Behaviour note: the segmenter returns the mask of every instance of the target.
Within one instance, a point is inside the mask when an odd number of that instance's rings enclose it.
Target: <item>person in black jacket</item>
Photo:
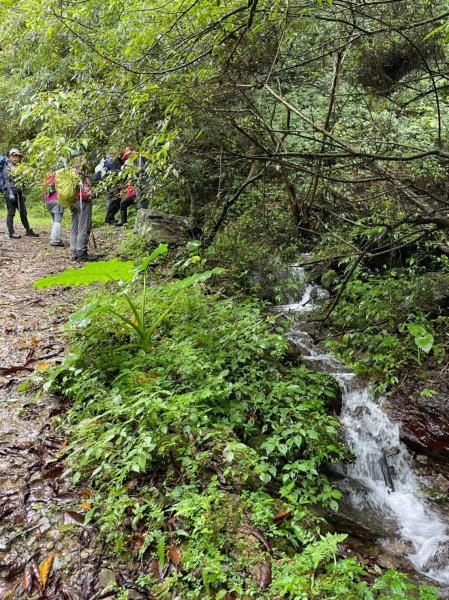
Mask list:
[[[21,183],[15,180],[13,168],[21,162],[22,154],[17,148],[12,148],[9,152],[8,157],[5,163],[3,174],[4,178],[3,192],[5,199],[7,210],[7,215],[6,222],[10,238],[18,239],[22,236],[14,231],[13,220],[17,209],[22,223],[26,231],[25,236],[38,237],[40,236],[32,230],[29,224],[25,203],[25,192]]]
[[[108,199],[106,208],[105,219],[105,224],[114,224],[115,220],[115,216],[120,207],[120,191],[118,183],[112,178],[110,176],[119,172],[119,168],[116,163],[112,154],[107,154],[95,168],[94,179],[96,181],[100,181],[109,177],[110,181],[107,187],[107,193]]]

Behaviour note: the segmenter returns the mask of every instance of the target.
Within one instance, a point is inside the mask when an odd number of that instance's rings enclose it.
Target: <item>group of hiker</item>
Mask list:
[[[63,246],[61,227],[64,209],[70,207],[71,218],[70,233],[71,260],[82,262],[97,259],[88,254],[87,246],[92,226],[92,188],[88,173],[87,159],[80,151],[71,155],[74,160],[72,167],[47,174],[44,184],[43,199],[52,220],[50,239],[50,245],[56,247]],[[128,208],[135,203],[138,208],[146,208],[148,204],[144,199],[143,189],[145,185],[147,160],[141,156],[135,157],[133,147],[128,147],[115,155],[111,153],[107,154],[95,168],[94,181],[104,181],[108,197],[105,216],[105,223],[121,227],[127,223]],[[29,225],[26,208],[24,187],[15,169],[21,161],[23,155],[19,149],[11,148],[0,172],[2,189],[5,199],[7,211],[6,221],[9,237],[15,239],[22,237],[14,228],[14,218],[17,210],[27,236],[40,237]],[[73,189],[73,196],[69,202],[62,202],[63,192],[63,174],[70,174],[69,184]],[[132,156],[133,162],[134,182],[126,174]],[[118,212],[121,218],[116,220]]]

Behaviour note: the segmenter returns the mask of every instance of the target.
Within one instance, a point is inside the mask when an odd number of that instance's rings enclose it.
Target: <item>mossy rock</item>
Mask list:
[[[331,269],[326,269],[321,276],[320,283],[323,288],[330,292],[331,292],[338,279],[338,276],[335,270]]]
[[[138,209],[134,229],[134,233],[141,235],[145,238],[147,245],[153,245],[166,244],[179,246],[184,245],[192,238],[192,229],[189,220],[185,217],[165,213],[151,209]]]

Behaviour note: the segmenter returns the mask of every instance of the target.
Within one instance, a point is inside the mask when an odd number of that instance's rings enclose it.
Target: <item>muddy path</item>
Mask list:
[[[16,598],[38,598],[42,600],[92,600],[96,598],[115,598],[117,594],[109,591],[108,581],[117,582],[117,576],[110,567],[110,559],[104,555],[92,528],[83,525],[85,512],[89,507],[89,490],[71,490],[70,482],[63,478],[64,466],[59,456],[66,441],[52,422],[52,417],[65,409],[57,400],[43,395],[36,399],[36,390],[18,391],[19,387],[31,373],[47,365],[61,361],[64,351],[64,341],[59,330],[83,295],[83,289],[55,288],[36,291],[31,285],[37,278],[59,272],[75,264],[71,261],[69,248],[52,248],[48,242],[48,231],[40,231],[41,238],[11,239],[5,235],[5,220],[0,220],[0,600]],[[96,232],[97,244],[106,258],[114,255],[113,245],[117,243],[117,232],[113,237],[108,229],[100,230]]]

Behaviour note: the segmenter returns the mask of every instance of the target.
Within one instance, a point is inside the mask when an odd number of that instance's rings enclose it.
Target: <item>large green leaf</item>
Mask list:
[[[421,325],[407,324],[407,327],[410,333],[414,338],[416,344],[420,350],[426,353],[429,353],[433,346],[434,342],[434,336],[430,333]]]
[[[94,282],[123,281],[130,281],[134,275],[134,264],[130,261],[122,261],[117,258],[107,261],[100,261],[92,263],[86,263],[83,268],[69,268],[59,274],[38,279],[33,286],[37,288],[44,288],[58,285],[67,286],[89,285]]]
[[[150,262],[151,262],[158,256],[166,253],[168,249],[168,245],[166,244],[160,244],[150,255],[142,259],[141,265],[139,270],[146,270]]]
[[[226,272],[224,268],[216,267],[210,270],[188,276],[183,279],[172,282],[166,286],[166,290],[171,292],[174,291],[179,291],[185,289],[194,285],[198,283],[201,283],[213,276],[222,274]]]

